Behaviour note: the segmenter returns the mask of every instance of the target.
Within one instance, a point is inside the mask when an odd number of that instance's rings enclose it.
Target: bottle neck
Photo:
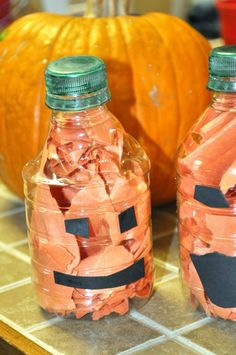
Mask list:
[[[89,109],[94,107],[101,106],[110,100],[111,96],[107,85],[104,85],[104,87],[100,89],[93,91],[89,93],[79,95],[78,93],[72,96],[68,93],[67,95],[63,94],[56,94],[51,92],[47,88],[46,93],[46,105],[53,110],[57,110],[69,112],[70,111],[76,112]]]
[[[236,92],[214,92],[214,95],[212,101],[212,107],[217,110],[223,111],[236,110]]]
[[[53,110],[51,120],[52,124],[62,128],[69,127],[86,128],[98,124],[102,124],[106,120],[109,113],[107,106],[104,104],[99,106],[94,107],[81,111],[63,111]]]

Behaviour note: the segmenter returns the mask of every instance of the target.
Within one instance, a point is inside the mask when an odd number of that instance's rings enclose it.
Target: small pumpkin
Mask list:
[[[75,17],[43,13],[35,13],[19,19],[8,28],[6,35],[0,44],[0,76],[2,85],[0,87],[0,175],[3,180],[13,191],[22,196],[22,185],[21,172],[23,165],[37,153],[42,146],[47,130],[50,112],[44,103],[45,94],[44,73],[46,65],[52,60],[67,55],[90,54],[99,56],[104,60],[107,66],[109,83],[112,95],[110,110],[119,118],[126,130],[136,137],[143,146],[151,159],[152,165],[151,183],[153,204],[171,201],[175,197],[174,165],[176,150],[186,132],[209,102],[209,95],[205,88],[207,77],[207,60],[210,47],[207,41],[197,32],[182,20],[166,14],[152,13],[141,16],[83,17]]]

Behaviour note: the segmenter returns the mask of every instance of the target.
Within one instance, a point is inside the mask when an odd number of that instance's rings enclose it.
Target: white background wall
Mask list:
[[[170,13],[180,17],[184,18],[190,6],[194,4],[201,3],[213,3],[215,0],[130,0],[131,2],[130,10],[132,13],[136,13],[140,14],[148,12],[157,11]],[[75,12],[81,12],[84,8],[83,4],[86,1],[80,0],[31,0],[39,10],[44,10],[50,12],[62,13]]]

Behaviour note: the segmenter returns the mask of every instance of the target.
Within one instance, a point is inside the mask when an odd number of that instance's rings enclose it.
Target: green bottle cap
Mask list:
[[[68,111],[79,111],[101,105],[110,99],[110,93],[108,87],[105,64],[100,58],[93,56],[70,56],[61,58],[52,62],[47,66],[45,74],[46,82],[46,102],[47,106],[55,110]]]
[[[209,61],[209,76],[208,85],[207,85],[210,90],[226,92],[236,92],[236,45],[230,45],[218,47],[212,50],[210,54]]]

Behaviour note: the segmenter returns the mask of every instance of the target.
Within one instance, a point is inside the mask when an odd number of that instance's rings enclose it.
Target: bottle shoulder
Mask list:
[[[236,128],[236,112],[234,109],[226,110],[221,110],[213,105],[208,108],[190,131],[183,143],[179,151],[177,165],[177,171],[179,178],[178,191],[187,196],[193,198],[198,186],[208,187],[207,193],[214,193],[226,200],[230,207],[236,206],[236,148],[235,144]]]
[[[50,127],[46,142],[41,152],[24,167],[23,174],[25,179],[32,179],[49,184],[77,184],[86,185],[96,175],[104,173],[118,176],[129,172],[138,176],[142,176],[149,173],[150,167],[150,162],[146,154],[138,142],[131,136],[125,132],[123,127],[110,111],[104,111],[94,119],[94,113],[90,112],[90,116],[86,115],[86,119],[81,120],[81,115],[77,122],[68,120],[63,120],[65,116],[60,117],[60,121],[54,120]]]
[[[189,131],[185,137],[180,148],[179,153],[179,158],[181,159],[196,151],[196,153],[200,152],[204,147],[211,146],[213,150],[213,146],[216,150],[219,141],[220,143],[224,137],[226,137],[229,132],[233,132],[235,127],[236,115],[236,110],[222,110],[211,105],[204,112]],[[204,150],[206,154],[212,152]]]

